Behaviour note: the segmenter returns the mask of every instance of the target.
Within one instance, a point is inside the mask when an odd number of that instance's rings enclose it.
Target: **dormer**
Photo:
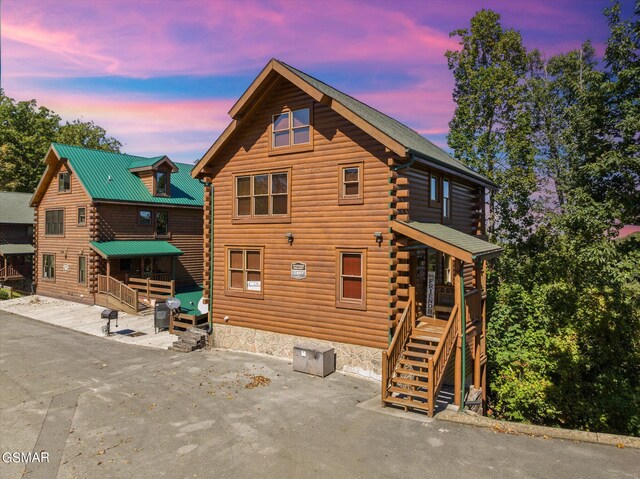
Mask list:
[[[167,156],[157,157],[132,161],[129,166],[129,171],[137,175],[153,196],[167,197],[171,196],[171,174],[178,171],[177,167]]]

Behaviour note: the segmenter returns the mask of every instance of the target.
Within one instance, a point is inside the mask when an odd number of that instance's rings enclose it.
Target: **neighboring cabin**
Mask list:
[[[9,192],[0,192],[0,283],[28,292],[31,288],[33,255],[34,251],[33,242],[34,209],[29,206],[31,193]]]
[[[85,302],[102,304],[106,300],[105,293],[120,290],[119,283],[131,286],[148,279],[181,287],[189,287],[202,282],[202,226],[203,186],[190,176],[192,165],[175,163],[165,156],[146,158],[53,143],[45,157],[46,169],[30,204],[36,208],[35,237],[36,254],[34,267],[37,293]],[[128,299],[121,306],[126,310]],[[127,305],[136,310],[138,305]]]
[[[483,240],[485,188],[497,188],[492,182],[461,164],[415,131],[351,97],[282,62],[271,60],[229,112],[232,122],[193,169],[192,175],[213,185],[205,187],[204,241],[205,247],[204,275],[205,297],[211,294],[214,345],[291,356],[293,345],[308,338],[328,342],[336,348],[338,368],[383,378],[383,402],[434,412],[435,396],[445,382],[454,383],[458,403],[464,381],[485,390],[485,260],[498,255],[501,249]],[[213,240],[213,259],[206,246]],[[214,238],[210,237],[211,217],[214,221]],[[466,335],[460,334],[462,322],[466,322]]]

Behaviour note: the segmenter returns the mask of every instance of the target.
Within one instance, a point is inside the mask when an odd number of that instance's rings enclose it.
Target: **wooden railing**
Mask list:
[[[124,304],[138,311],[138,292],[119,281],[117,279],[110,276],[98,275],[98,293],[108,294]]]
[[[155,299],[163,299],[171,296],[175,296],[175,280],[166,281],[156,280],[148,278],[129,278],[128,282],[128,286],[132,289],[136,290],[140,295],[148,300]]]
[[[428,386],[429,396],[429,413],[431,417],[434,412],[435,400],[441,387],[447,365],[454,351],[460,328],[460,323],[458,314],[459,310],[459,305],[455,304],[453,308],[442,336],[437,348],[432,358],[428,360],[429,368]]]
[[[416,320],[415,299],[415,287],[409,287],[409,297],[406,306],[396,327],[394,335],[387,350],[382,352],[382,396],[383,406],[388,393],[389,382],[394,371],[399,357],[415,325]]]
[[[482,316],[482,295],[480,289],[474,289],[465,294],[466,316],[466,322],[468,326],[477,321],[481,320]]]
[[[19,278],[26,278],[30,276],[31,269],[31,265],[22,265],[16,266],[9,263],[6,268],[0,268],[0,278],[6,279]]]

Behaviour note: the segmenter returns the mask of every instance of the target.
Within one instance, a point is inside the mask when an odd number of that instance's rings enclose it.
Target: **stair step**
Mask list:
[[[426,369],[428,368],[428,363],[423,361],[417,361],[406,359],[401,358],[398,362],[398,364],[411,366],[418,367]]]
[[[412,386],[416,387],[425,388],[429,385],[427,381],[418,381],[413,379],[409,379],[397,377],[392,377],[391,380],[392,384],[403,384],[408,386]]]
[[[412,369],[400,368],[396,368],[394,372],[398,375],[402,374],[405,375],[412,375],[418,377],[427,378],[429,377],[429,373],[424,371],[420,371]]]
[[[440,341],[440,335],[434,335],[433,333],[425,332],[416,331],[410,335],[411,340],[416,340],[429,341],[437,343]]]
[[[425,399],[428,401],[430,396],[428,392],[422,391],[411,390],[399,387],[392,386],[387,389],[391,393],[396,393],[405,395],[413,397]]]
[[[427,350],[435,351],[438,347],[435,345],[420,343],[409,341],[406,345],[406,347],[411,348]]]
[[[411,357],[424,359],[428,359],[433,357],[433,353],[424,353],[412,351],[404,350],[401,354],[405,357]]]
[[[427,402],[410,400],[411,399],[404,399],[396,397],[389,397],[384,399],[384,402],[392,404],[409,408],[418,409],[429,412],[429,407]]]

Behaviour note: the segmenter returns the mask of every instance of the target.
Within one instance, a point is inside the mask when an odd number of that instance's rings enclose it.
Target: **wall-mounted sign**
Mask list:
[[[68,263],[64,263],[63,266],[63,270],[64,272],[68,272],[70,269],[70,264]]]
[[[261,291],[261,281],[247,281],[247,290],[250,291]]]
[[[291,264],[291,277],[299,280],[306,279],[306,274],[307,272],[306,267],[306,263],[296,262]]]
[[[434,313],[435,287],[435,271],[429,271],[427,277],[426,300],[426,312],[425,312],[427,316],[433,317]]]

